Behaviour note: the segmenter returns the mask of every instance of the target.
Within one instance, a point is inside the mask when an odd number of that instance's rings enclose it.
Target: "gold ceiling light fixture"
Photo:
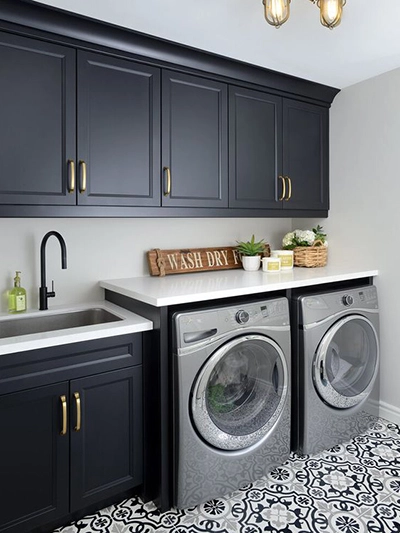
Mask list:
[[[309,0],[320,8],[320,21],[322,25],[331,29],[339,25],[341,21],[343,8],[346,3],[346,0]],[[278,28],[288,20],[290,13],[290,6],[291,0],[263,0],[263,4],[265,9],[265,17],[268,23]]]

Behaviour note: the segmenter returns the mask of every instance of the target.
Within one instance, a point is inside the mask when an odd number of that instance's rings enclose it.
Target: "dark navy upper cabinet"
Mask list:
[[[223,208],[228,206],[228,163],[227,140],[227,86],[219,82],[177,72],[163,71],[162,90],[162,205],[180,207],[218,207]]]
[[[282,173],[281,142],[282,134],[282,98],[262,92],[231,86],[229,93],[229,201],[230,207],[247,208],[279,208],[282,204],[278,201],[279,190],[277,177]]]
[[[71,187],[69,161],[75,162],[76,133],[75,118],[75,50],[46,42],[0,32],[0,204],[39,204],[68,205],[75,204],[75,194],[68,193]]]
[[[78,203],[84,205],[155,206],[160,205],[160,73],[159,69],[129,61],[87,52],[78,52],[78,136],[77,187]]]
[[[281,97],[259,91],[255,91],[237,87],[230,87],[229,114],[230,207],[296,210],[327,210],[329,206],[328,175],[328,108]]]
[[[329,150],[328,141],[329,135],[328,108],[289,99],[283,99],[283,176],[286,188],[283,204],[286,209],[325,210],[329,209]]]
[[[328,120],[329,108],[337,89],[225,58],[24,1],[2,0],[0,7],[0,217],[210,217],[327,216],[329,207],[329,141]]]

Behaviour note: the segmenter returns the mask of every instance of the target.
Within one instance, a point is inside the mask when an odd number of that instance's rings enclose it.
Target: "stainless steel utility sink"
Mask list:
[[[89,308],[87,309],[57,314],[50,314],[44,313],[40,316],[28,317],[0,320],[0,339],[17,336],[51,331],[68,329],[119,321],[124,319],[102,308]]]

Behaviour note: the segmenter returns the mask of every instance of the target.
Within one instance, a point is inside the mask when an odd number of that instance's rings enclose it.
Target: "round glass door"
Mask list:
[[[277,343],[267,337],[260,335],[246,335],[234,339],[222,346],[212,355],[201,369],[192,389],[191,408],[194,423],[201,437],[215,447],[225,450],[236,450],[248,447],[261,440],[275,424],[283,408],[288,390],[288,379],[287,366],[283,352]]]
[[[369,320],[360,315],[351,315],[340,320],[331,327],[323,338],[317,350],[313,367],[313,376],[315,385],[320,396],[325,402],[334,407],[343,409],[355,406],[366,398],[372,389],[377,374],[379,361],[379,348],[377,332]]]

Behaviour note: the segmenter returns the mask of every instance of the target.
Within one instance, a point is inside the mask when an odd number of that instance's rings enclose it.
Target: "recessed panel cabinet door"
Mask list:
[[[78,52],[78,204],[89,205],[156,206],[160,204],[160,75],[159,69],[129,61],[92,53]]]
[[[128,368],[75,380],[70,382],[71,412],[71,512],[125,491],[142,483],[142,366]]]
[[[262,92],[231,86],[229,95],[229,207],[244,208],[282,208],[282,202],[278,200],[282,195],[282,181],[278,178],[281,174],[282,161],[281,154],[282,122],[282,98]]]
[[[227,85],[199,77],[163,70],[162,89],[162,168],[163,187],[162,206],[197,207],[228,207],[228,167],[227,144]]]
[[[4,33],[0,34],[0,204],[47,204],[58,205],[75,204],[76,199],[69,173],[69,161],[75,161],[76,132],[75,85],[75,50],[41,41]]]
[[[283,99],[283,172],[286,180],[288,201],[283,202],[285,209],[329,209],[329,153],[328,140],[329,134],[328,109],[315,105],[288,99]]]
[[[6,531],[10,533],[23,533],[32,531],[35,527],[51,522],[68,513],[69,465],[69,431],[67,425],[67,413],[68,383],[61,383],[54,385],[41,387],[17,393],[0,396],[0,426],[1,430],[0,447],[0,531]],[[64,428],[66,434],[60,434]]]

